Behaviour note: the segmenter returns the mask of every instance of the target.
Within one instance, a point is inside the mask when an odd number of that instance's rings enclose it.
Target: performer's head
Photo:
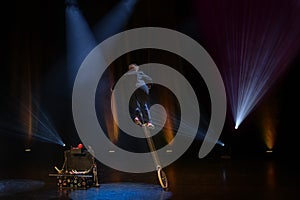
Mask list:
[[[130,64],[128,67],[129,70],[132,70],[133,69],[137,71],[139,70],[139,66],[136,64]]]

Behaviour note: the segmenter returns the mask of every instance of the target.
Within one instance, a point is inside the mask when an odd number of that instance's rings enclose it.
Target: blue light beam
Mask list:
[[[253,0],[237,1],[239,0],[226,0],[221,2],[203,0],[197,2],[197,14],[199,18],[199,26],[207,44],[208,49],[221,71],[225,85],[232,114],[236,130],[244,120],[249,115],[275,83],[286,71],[290,64],[296,58],[300,45],[300,27],[299,2],[292,0],[283,1]]]
[[[122,31],[123,31],[124,28],[127,22],[133,11],[134,7],[137,2],[137,0],[123,0],[115,6],[107,15],[100,19],[93,29],[96,38],[99,43],[112,36]]]
[[[88,23],[87,22],[77,4],[77,0],[66,0],[65,18],[66,22],[66,29],[67,51],[67,62],[69,81],[69,86],[73,88],[73,83],[78,70],[81,64],[85,58],[90,52],[97,44],[97,42]]]
[[[16,104],[21,106],[20,112],[25,116],[29,116],[33,119],[31,121],[23,119],[18,116],[14,116],[14,112],[12,110],[9,117],[7,113],[7,119],[2,119],[0,122],[0,128],[1,132],[11,135],[19,136],[24,138],[28,138],[29,134],[35,139],[42,142],[52,143],[57,144],[63,146],[65,145],[61,138],[59,134],[54,127],[46,114],[41,108],[35,100],[33,105],[31,110],[30,108],[20,102],[16,103],[15,101],[11,101],[15,103],[12,107],[17,107]],[[31,128],[31,133],[28,133],[29,128]]]

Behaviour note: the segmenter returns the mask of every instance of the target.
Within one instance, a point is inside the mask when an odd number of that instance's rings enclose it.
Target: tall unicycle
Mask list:
[[[146,137],[148,145],[152,155],[153,160],[156,166],[157,174],[159,181],[160,184],[163,189],[166,190],[168,189],[168,182],[166,174],[163,170],[160,163],[156,150],[154,143],[151,137],[151,135],[148,128],[149,127],[143,126],[144,133]]]

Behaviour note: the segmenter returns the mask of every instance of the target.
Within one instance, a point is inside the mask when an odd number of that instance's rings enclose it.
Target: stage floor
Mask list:
[[[61,200],[65,199],[80,200],[115,200],[162,200],[166,199],[175,200],[191,199],[220,200],[237,200],[270,199],[274,200],[289,199],[300,199],[300,177],[299,166],[290,160],[279,160],[267,157],[253,158],[220,158],[203,159],[193,158],[185,158],[177,161],[164,169],[167,175],[169,183],[169,190],[165,191],[161,188],[155,172],[142,174],[133,174],[120,172],[104,166],[100,165],[98,171],[100,186],[90,188],[86,190],[72,190],[64,189],[60,190],[56,185],[56,178],[47,175],[56,171],[51,167],[44,167],[32,164],[20,166],[17,171],[9,170],[1,172],[0,187],[0,200]]]

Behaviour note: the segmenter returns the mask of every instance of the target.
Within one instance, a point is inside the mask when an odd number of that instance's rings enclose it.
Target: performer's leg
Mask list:
[[[142,116],[142,122],[144,123],[148,123],[150,118],[150,115],[149,110],[147,105],[147,101],[146,101],[145,97],[141,96],[139,96],[138,101],[139,109]]]
[[[148,99],[149,99],[148,95],[144,90],[140,89],[136,90],[136,95],[138,102],[139,106],[142,116],[142,123],[146,125],[150,128],[154,128],[154,124],[153,126],[152,122],[149,109],[148,106]]]
[[[142,108],[142,112],[144,121],[143,121],[146,126],[151,129],[154,129],[155,128],[153,124],[152,125],[152,121],[150,113],[147,102],[145,102],[141,105],[143,105]]]
[[[137,108],[135,96],[134,95],[130,98],[129,103],[129,110],[131,118],[132,119],[134,119],[136,115],[136,108]]]
[[[134,93],[130,99],[129,104],[129,110],[131,118],[136,124],[141,125],[142,125],[141,119],[142,121],[142,115],[140,105],[137,98],[137,95]]]
[[[141,125],[143,124],[143,117],[142,112],[140,108],[141,107],[137,107],[135,110],[135,115],[134,119],[133,119],[136,124]]]
[[[146,126],[151,129],[154,129],[155,127],[152,122],[151,115],[150,117],[150,112],[147,104],[144,104],[144,110],[143,108],[146,117],[143,117],[147,119],[145,120],[146,122]]]
[[[149,110],[147,103],[144,103],[142,107],[142,111],[144,122],[145,123],[151,122],[151,118]]]

